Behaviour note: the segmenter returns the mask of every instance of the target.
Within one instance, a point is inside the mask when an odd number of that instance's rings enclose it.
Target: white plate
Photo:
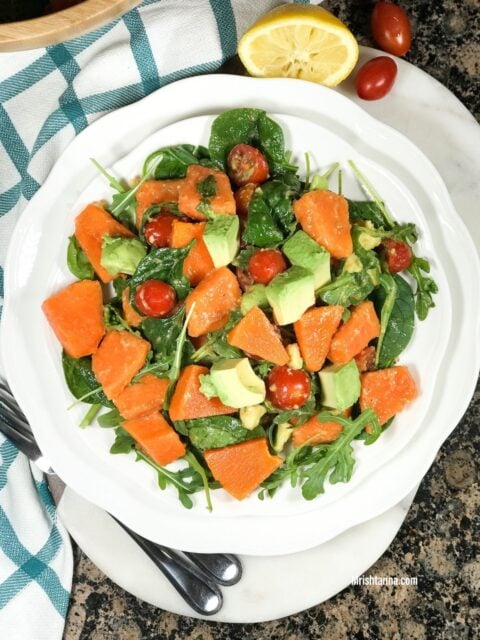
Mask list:
[[[454,210],[444,184],[432,165],[411,142],[390,128],[378,123],[353,103],[332,91],[308,83],[286,80],[257,80],[227,76],[203,76],[171,84],[145,99],[101,119],[73,141],[23,215],[17,227],[8,252],[3,347],[7,374],[14,392],[32,424],[41,447],[65,482],[86,498],[109,511],[142,534],[164,544],[197,551],[225,550],[256,555],[289,553],[317,545],[393,506],[420,481],[439,447],[465,411],[479,368],[478,326],[479,288],[478,258],[464,226]],[[404,363],[412,364],[422,388],[422,395],[373,448],[359,447],[357,470],[350,485],[328,487],[326,495],[309,504],[290,492],[266,504],[252,498],[239,505],[219,495],[213,515],[198,508],[187,513],[166,493],[156,491],[150,471],[123,457],[108,456],[105,431],[77,429],[78,415],[66,412],[68,397],[60,368],[58,346],[40,313],[40,303],[53,289],[66,282],[65,243],[83,193],[95,177],[87,159],[92,156],[109,167],[154,133],[181,119],[222,111],[235,106],[257,106],[281,115],[289,127],[291,113],[303,118],[304,136],[297,135],[298,120],[292,129],[294,149],[309,147],[308,138],[335,136],[339,149],[350,145],[358,162],[375,181],[398,218],[417,221],[422,233],[421,252],[433,258],[434,275],[441,287],[436,310],[418,330]],[[404,448],[414,433],[416,446]],[[192,141],[193,133],[175,141]],[[336,149],[329,161],[339,158]]]

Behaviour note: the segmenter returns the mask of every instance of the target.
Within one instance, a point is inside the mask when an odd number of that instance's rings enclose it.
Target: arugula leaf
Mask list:
[[[407,281],[397,274],[393,275],[382,274],[380,278],[381,287],[376,289],[373,297],[375,305],[381,319],[381,331],[377,346],[376,359],[376,365],[381,368],[391,366],[410,341],[414,328],[414,297],[410,286]]]
[[[229,315],[229,320],[225,326],[220,329],[208,334],[208,340],[191,355],[190,360],[195,363],[201,362],[212,363],[220,359],[229,358],[235,358],[242,357],[242,352],[229,344],[227,341],[227,335],[232,328],[238,323],[243,316],[240,310],[235,310]]]
[[[136,333],[124,319],[119,310],[114,304],[110,303],[104,305],[103,310],[104,323],[107,330],[124,330],[128,331],[133,334]]]
[[[194,240],[188,245],[182,249],[163,248],[153,249],[140,261],[135,272],[129,280],[130,298],[130,303],[134,305],[135,292],[138,286],[144,282],[151,279],[158,279],[168,283],[175,289],[178,297],[181,300],[186,297],[190,289],[190,283],[183,273],[183,263],[193,245]]]
[[[255,245],[253,246],[264,248],[277,246],[283,239],[283,233],[277,225],[275,221],[270,208],[267,204],[261,192],[257,189],[251,200],[248,209],[248,215],[245,229],[243,233],[242,238],[245,243]]]
[[[382,210],[375,201],[355,201],[347,199],[349,211],[349,217],[351,221],[356,222],[360,220],[372,222],[376,228],[381,228],[384,226],[385,222]]]
[[[74,276],[80,279],[94,279],[94,270],[86,255],[80,246],[75,236],[75,235],[70,236],[67,252],[67,264],[69,269]]]
[[[91,425],[101,408],[102,404],[92,404],[90,408],[87,412],[82,420],[79,425],[81,429]]]
[[[99,404],[109,407],[114,407],[113,403],[109,401],[103,392],[99,383],[93,374],[90,357],[73,358],[63,351],[62,356],[62,363],[65,379],[68,387],[73,396],[79,400],[81,399],[85,402],[91,404]]]
[[[321,300],[330,305],[340,305],[346,307],[358,304],[367,298],[369,294],[373,291],[375,285],[371,276],[365,268],[358,272],[345,272],[341,274],[331,282],[320,288],[317,293]]]
[[[199,194],[204,198],[209,198],[214,197],[217,193],[217,186],[216,181],[214,175],[210,174],[204,179],[196,183],[196,189]]]
[[[430,273],[430,264],[426,259],[420,258],[414,255],[412,262],[408,270],[417,282],[417,288],[415,294],[415,308],[418,319],[423,320],[427,317],[429,310],[435,306],[432,295],[438,292],[438,287],[433,279],[424,275],[424,273]]]
[[[155,356],[156,363],[165,363],[167,369],[171,365],[177,346],[177,342],[181,332],[186,308],[182,305],[174,315],[164,318],[147,318],[142,322],[141,327],[143,334],[152,346]]]
[[[252,246],[247,246],[239,252],[232,262],[233,265],[239,267],[245,271],[248,269],[248,265],[251,257],[256,253],[258,249]]]
[[[200,157],[204,157],[204,147],[202,147],[200,153],[193,145],[187,144],[181,144],[179,145],[169,146],[159,149],[148,156],[144,164],[143,173],[145,176],[153,161],[157,164],[154,173],[155,179],[181,178],[185,177],[187,170],[190,165],[199,163],[199,153]]]
[[[211,449],[220,448],[255,438],[265,436],[265,430],[261,427],[257,427],[251,431],[244,428],[239,418],[231,416],[210,416],[212,417],[176,422],[174,423],[176,428],[183,434],[187,435],[193,445],[201,451]]]
[[[115,439],[110,449],[110,454],[125,454],[131,452],[135,447],[135,441],[121,426],[115,427]]]
[[[364,191],[372,198],[376,205],[378,211],[381,215],[383,219],[383,224],[379,226],[387,226],[387,228],[392,228],[395,224],[386,207],[385,204],[378,193],[373,186],[368,180],[360,171],[354,162],[350,160],[349,164],[356,175],[359,182]]]

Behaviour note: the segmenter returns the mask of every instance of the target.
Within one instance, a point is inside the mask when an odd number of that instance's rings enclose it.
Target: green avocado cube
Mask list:
[[[260,404],[265,400],[266,394],[265,382],[259,377],[255,373],[251,366],[248,358],[239,358],[221,360],[214,363],[210,371],[210,378],[222,403],[230,407],[239,408]]]
[[[320,245],[307,234],[303,231],[298,231],[284,244],[283,251],[289,260],[293,265],[302,267],[312,271],[314,278],[314,286],[316,290],[331,281],[330,262],[330,253]]]
[[[266,286],[261,284],[255,284],[246,291],[242,296],[240,304],[240,309],[243,315],[246,315],[249,310],[254,307],[257,306],[261,308],[267,308],[269,305],[266,293]]]
[[[296,322],[310,306],[315,305],[315,297],[314,278],[311,271],[299,266],[294,266],[276,276],[266,287],[266,293],[268,301],[273,310],[275,321],[281,326]]]
[[[101,266],[110,274],[115,276],[119,273],[133,275],[139,263],[146,256],[146,248],[144,244],[136,238],[114,237],[109,235],[105,235],[102,241],[101,260],[100,258]]]
[[[239,248],[239,220],[237,215],[216,215],[213,219],[208,221],[203,234],[203,240],[211,257],[215,268],[226,266],[233,260],[237,253]]]
[[[360,376],[355,360],[352,360],[345,364],[337,364],[326,367],[319,372],[322,394],[322,403],[327,407],[342,411],[352,406],[359,398],[361,389]]]

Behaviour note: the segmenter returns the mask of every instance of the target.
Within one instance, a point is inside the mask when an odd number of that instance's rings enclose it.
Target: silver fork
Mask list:
[[[203,615],[213,615],[219,611],[223,603],[223,595],[216,583],[226,586],[235,584],[241,579],[242,569],[239,559],[231,554],[202,554],[187,552],[183,555],[177,551],[155,543],[144,538],[130,529],[126,525],[114,518],[119,525],[129,534],[162,572],[185,601],[197,612]],[[55,481],[56,486],[61,485],[59,495],[63,493],[64,483],[53,471],[37,444],[29,423],[15,399],[6,381],[0,378],[0,431],[11,440],[14,445]]]

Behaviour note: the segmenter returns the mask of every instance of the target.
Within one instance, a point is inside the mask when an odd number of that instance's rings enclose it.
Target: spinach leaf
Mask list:
[[[145,162],[143,170],[144,175],[148,172],[148,168],[152,166],[152,162],[156,163],[154,174],[155,179],[181,178],[185,177],[189,165],[198,164],[199,158],[195,153],[196,149],[193,145],[187,144],[180,144],[159,149],[148,156]]]
[[[129,285],[129,278],[120,277],[120,276],[116,278],[115,278],[112,283],[114,288],[115,296],[117,299],[121,299],[123,292]]]
[[[265,436],[265,430],[261,427],[257,427],[253,430],[248,430],[244,428],[241,422],[238,418],[230,416],[214,416],[206,418],[201,418],[187,421],[175,422],[176,429],[181,433],[188,436],[193,445],[198,449],[202,451],[209,449],[219,448],[242,442],[249,439]]]
[[[432,295],[438,292],[438,287],[434,280],[423,273],[430,273],[430,265],[427,260],[414,255],[412,263],[408,269],[411,274],[417,283],[417,288],[415,294],[415,308],[418,319],[423,320],[427,317],[429,310],[435,306]]]
[[[80,279],[94,279],[94,270],[86,255],[80,246],[75,236],[75,235],[70,236],[67,252],[67,264],[69,269],[74,276]]]
[[[62,363],[65,379],[68,387],[73,396],[78,399],[83,399],[84,402],[91,404],[100,404],[109,407],[114,407],[113,403],[109,401],[103,392],[99,383],[93,374],[90,357],[73,358],[63,351],[62,356]]]
[[[384,226],[385,222],[381,208],[378,205],[375,201],[354,201],[348,199],[349,217],[352,222],[356,222],[360,220],[373,222],[374,227],[379,228]]]
[[[165,363],[165,370],[167,370],[172,363],[177,345],[177,341],[181,332],[182,328],[185,311],[184,305],[174,315],[164,318],[146,318],[140,326],[145,337],[150,343],[154,351],[156,363]]]
[[[188,280],[183,273],[183,263],[193,244],[193,242],[181,249],[163,248],[153,249],[141,260],[135,272],[129,280],[130,297],[130,301],[134,306],[134,300],[136,288],[145,281],[152,279],[158,279],[168,283],[175,289],[178,297],[181,300],[186,297],[190,289],[190,285]]]
[[[373,290],[375,285],[367,269],[363,269],[359,272],[345,272],[341,274],[331,282],[318,290],[317,294],[322,301],[330,305],[340,305],[346,307],[358,304],[367,298]]]
[[[245,243],[254,245],[263,248],[277,246],[283,239],[283,234],[274,220],[271,210],[264,199],[262,193],[257,191],[253,196],[249,204],[247,221],[242,238]]]
[[[131,452],[135,447],[135,441],[121,426],[115,427],[115,439],[110,449],[110,454],[125,454]]]
[[[217,186],[216,181],[214,175],[208,175],[206,178],[196,183],[196,189],[199,194],[204,198],[209,198],[214,197],[217,193]]]
[[[265,202],[272,212],[273,218],[284,234],[291,234],[297,226],[297,222],[293,211],[292,202],[293,197],[298,196],[300,192],[280,180],[272,180],[263,184],[261,189]]]
[[[390,367],[408,344],[412,336],[414,328],[414,297],[410,286],[407,281],[397,274],[391,275],[382,274],[380,281],[382,286],[376,289],[373,296],[375,306],[381,318],[381,332],[377,347],[377,365],[381,368]]]
[[[225,326],[208,334],[208,338],[206,342],[193,353],[190,358],[191,362],[197,363],[199,362],[212,363],[220,359],[229,358],[237,358],[243,356],[242,352],[229,344],[227,341],[227,335],[240,320],[244,316],[240,310],[235,310],[229,315],[229,320]]]
[[[278,175],[291,168],[285,157],[284,140],[283,132],[280,126],[268,117],[263,110],[249,108],[240,108],[224,112],[215,119],[212,125],[209,143],[210,158],[225,167],[228,154],[235,145],[245,143],[259,148],[265,154],[272,175]]]

